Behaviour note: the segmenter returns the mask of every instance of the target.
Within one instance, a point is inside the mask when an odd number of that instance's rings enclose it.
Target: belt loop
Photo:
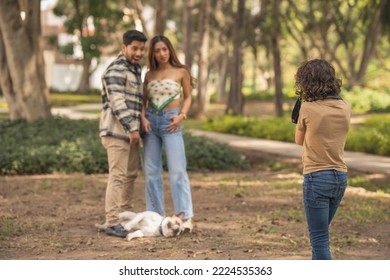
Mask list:
[[[334,175],[335,178],[337,182],[339,181],[338,172],[338,171],[334,169],[333,171]]]

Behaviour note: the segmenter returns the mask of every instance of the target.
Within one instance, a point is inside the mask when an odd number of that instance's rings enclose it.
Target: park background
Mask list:
[[[92,1],[6,0],[0,2],[0,202],[0,253],[6,258],[68,258],[72,259],[99,258],[193,258],[206,259],[307,258],[310,254],[300,199],[301,169],[299,160],[235,150],[212,139],[193,136],[190,129],[202,129],[263,139],[293,142],[295,127],[288,118],[296,98],[294,87],[294,74],[301,61],[320,57],[331,61],[343,82],[342,97],[351,103],[353,110],[352,127],[347,140],[346,150],[390,156],[390,60],[390,0],[363,1],[257,0],[206,1],[198,0],[176,1]],[[188,163],[198,218],[196,234],[172,241],[141,241],[136,252],[111,252],[108,246],[123,247],[123,242],[107,240],[93,229],[92,225],[102,219],[102,209],[107,167],[106,155],[98,136],[98,119],[100,112],[100,75],[109,62],[119,53],[122,33],[132,27],[144,31],[150,39],[155,34],[164,34],[172,40],[181,60],[190,67],[197,80],[190,117],[183,125]],[[390,183],[388,175],[350,170],[349,184],[351,188],[336,224],[332,242],[337,257],[351,259],[389,259],[389,197]],[[144,208],[142,171],[134,207],[141,212]],[[233,231],[225,232],[225,227],[245,232],[245,238]],[[169,208],[169,186],[166,181],[167,203]],[[175,242],[180,245],[179,253],[174,250]]]

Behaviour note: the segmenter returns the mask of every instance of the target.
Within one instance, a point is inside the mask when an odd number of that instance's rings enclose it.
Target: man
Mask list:
[[[139,155],[138,148],[142,146],[142,141],[140,137],[142,98],[142,86],[140,61],[144,55],[147,38],[143,33],[136,30],[129,30],[123,34],[123,41],[121,47],[121,53],[108,67],[102,75],[102,97],[103,107],[100,120],[100,135],[102,143],[107,152],[109,169],[109,174],[105,199],[105,224],[97,227],[105,230],[106,234],[122,238],[126,237],[127,233],[120,224],[118,213],[131,209],[131,202],[133,194],[135,180],[138,174],[139,162]]]

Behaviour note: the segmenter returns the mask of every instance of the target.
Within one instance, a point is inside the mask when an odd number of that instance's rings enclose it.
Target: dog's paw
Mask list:
[[[191,218],[187,220],[183,223],[183,229],[184,227],[183,233],[191,233],[194,228],[194,223],[193,225],[192,220]]]
[[[135,238],[139,238],[144,237],[144,235],[142,231],[138,230],[137,231],[129,233],[126,237],[127,240],[130,241]]]
[[[194,225],[193,227],[192,219],[191,218],[187,220],[183,223],[183,229],[184,227],[183,233],[192,233],[193,229]]]
[[[127,224],[129,223],[123,223],[125,224],[122,223],[123,228],[127,231],[131,231],[132,228],[131,225]]]

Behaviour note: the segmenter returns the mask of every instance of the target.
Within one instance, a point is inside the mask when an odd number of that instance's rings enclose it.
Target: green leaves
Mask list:
[[[42,120],[31,123],[20,121],[4,121],[0,123],[0,175],[35,174],[46,174],[55,172],[72,173],[76,172],[88,174],[108,172],[108,167],[106,151],[101,144],[97,120],[73,120],[62,118],[55,118],[47,120]],[[188,133],[184,133],[187,158],[187,165],[189,170],[215,170],[238,169],[249,167],[249,163],[239,154],[226,145],[222,145],[211,140],[201,137],[193,137]]]

